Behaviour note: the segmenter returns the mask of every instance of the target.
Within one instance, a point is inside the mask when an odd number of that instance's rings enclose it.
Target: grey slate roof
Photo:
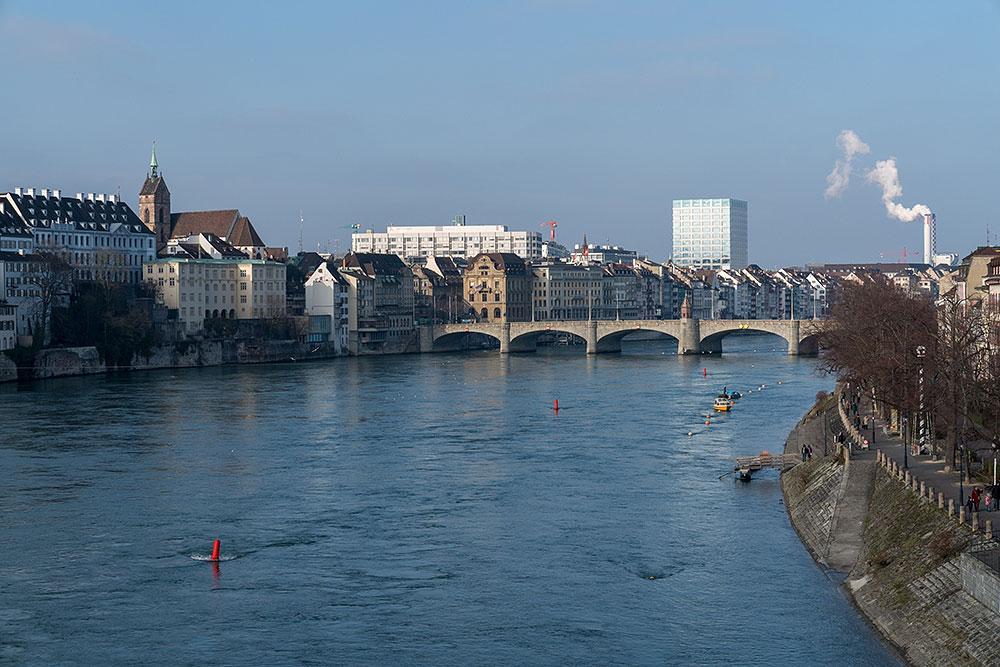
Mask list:
[[[8,201],[12,201],[29,227],[38,228],[49,228],[53,222],[65,223],[70,222],[78,231],[110,231],[115,224],[125,225],[132,233],[153,235],[126,203],[108,200],[102,201],[69,197],[61,197],[7,193]]]

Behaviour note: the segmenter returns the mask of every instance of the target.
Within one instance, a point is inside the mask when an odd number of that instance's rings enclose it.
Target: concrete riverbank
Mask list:
[[[854,451],[833,445],[834,436],[844,428],[832,397],[806,415],[787,438],[785,452],[800,452],[803,444],[812,444],[813,458],[782,475],[782,486],[791,523],[819,565],[845,576],[843,587],[861,611],[911,665],[1000,665],[1000,611],[977,600],[1000,580],[982,565],[983,555],[998,547],[995,540],[953,517],[897,471],[892,461],[873,450]],[[823,423],[826,419],[826,454],[823,447]]]
[[[198,341],[154,347],[147,355],[136,355],[130,368],[107,367],[95,347],[55,348],[39,350],[28,367],[20,367],[6,355],[0,353],[0,382],[22,381],[97,374],[120,371],[147,370],[240,364],[256,364],[330,358],[338,356],[333,343],[306,343],[295,340],[227,340]]]

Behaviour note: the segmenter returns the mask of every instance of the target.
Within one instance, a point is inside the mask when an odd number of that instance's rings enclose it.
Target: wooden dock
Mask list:
[[[771,454],[767,452],[763,452],[757,455],[736,458],[733,473],[738,473],[743,480],[749,481],[753,473],[766,469],[775,469],[782,471],[789,469],[801,461],[801,456],[796,454]]]

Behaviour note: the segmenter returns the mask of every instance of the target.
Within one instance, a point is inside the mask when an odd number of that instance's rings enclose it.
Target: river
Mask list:
[[[588,357],[576,345],[502,357],[494,351],[340,359],[310,363],[156,371],[0,386],[3,437],[0,447],[0,660],[28,664],[413,664],[898,665],[802,546],[787,521],[777,476],[764,474],[747,484],[723,478],[733,456],[780,450],[788,432],[831,380],[814,374],[814,361],[774,351],[776,337],[730,337],[724,356],[681,357],[657,342],[626,343],[622,353]],[[721,387],[747,392],[731,414],[704,419]],[[203,563],[217,537],[227,562]]]

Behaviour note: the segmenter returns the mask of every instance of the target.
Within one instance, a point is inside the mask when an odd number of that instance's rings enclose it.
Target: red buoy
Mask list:
[[[212,561],[219,561],[220,543],[220,539],[214,540],[213,550],[211,558]]]
[[[704,368],[703,369],[703,377],[707,377],[707,367],[706,367]]]
[[[554,411],[557,412],[559,408],[558,399],[555,399],[554,406]]]

